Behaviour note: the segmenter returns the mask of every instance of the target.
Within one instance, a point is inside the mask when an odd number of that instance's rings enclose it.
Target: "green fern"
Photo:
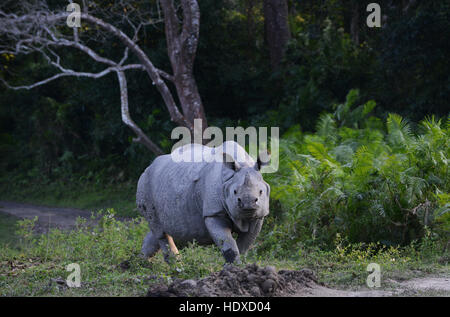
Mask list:
[[[396,147],[402,148],[406,148],[410,143],[413,136],[409,125],[407,121],[400,116],[396,114],[390,113],[388,116],[387,120],[388,140],[390,144]]]
[[[396,114],[390,114],[382,126],[379,119],[369,116],[376,104],[370,101],[358,107],[354,107],[359,97],[357,91],[351,91],[344,104],[337,106],[335,113],[322,115],[316,125],[317,133],[303,133],[298,126],[289,130],[280,140],[280,171],[267,177],[272,189],[271,197],[280,203],[283,215],[277,224],[277,230],[289,232],[290,236],[284,247],[289,248],[292,244],[308,241],[331,243],[338,232],[351,241],[387,241],[391,243],[405,243],[420,236],[420,228],[425,226],[443,234],[448,234],[449,203],[441,200],[447,195],[450,187],[448,169],[450,116],[445,123],[433,117],[425,119],[421,124],[420,134],[416,136],[407,120]],[[409,213],[416,215],[410,218]]]

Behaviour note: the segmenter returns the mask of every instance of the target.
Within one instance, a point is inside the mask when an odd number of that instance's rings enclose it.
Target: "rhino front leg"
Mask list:
[[[238,233],[237,243],[240,253],[241,254],[245,254],[254,242],[256,239],[261,230],[263,222],[263,218],[259,218],[250,223],[249,229],[248,232]]]
[[[221,250],[226,262],[231,263],[235,262],[240,263],[239,249],[238,248],[236,242],[232,236],[231,227],[230,221],[224,218],[220,217],[205,217],[205,224],[208,230],[211,237],[215,243]]]

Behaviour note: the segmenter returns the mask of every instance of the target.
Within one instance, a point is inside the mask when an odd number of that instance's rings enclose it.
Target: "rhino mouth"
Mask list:
[[[250,209],[241,209],[240,214],[240,218],[249,219],[258,217],[257,216],[257,209],[252,208]]]

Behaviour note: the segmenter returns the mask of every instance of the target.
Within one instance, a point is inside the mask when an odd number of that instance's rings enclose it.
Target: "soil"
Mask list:
[[[271,266],[263,268],[254,264],[244,267],[226,265],[222,271],[213,273],[208,277],[198,280],[175,280],[170,286],[162,282],[152,285],[148,291],[148,296],[278,296],[349,297],[413,296],[431,295],[446,296],[450,297],[450,275],[438,276],[429,276],[400,282],[393,280],[385,281],[392,285],[388,288],[378,289],[338,290],[330,288],[318,281],[314,272],[308,269],[294,270],[277,270]],[[85,218],[89,223],[96,224],[96,220],[91,218],[91,212],[78,209],[48,207],[22,203],[0,201],[0,211],[24,219],[33,219],[36,215],[38,219],[36,229],[36,233],[45,233],[50,228],[57,228],[65,230],[69,230],[75,226],[77,217]]]
[[[147,296],[152,297],[190,296],[203,297],[217,296],[221,297],[244,296],[248,297],[291,296],[296,293],[300,289],[313,287],[319,284],[313,271],[306,269],[297,271],[283,270],[278,271],[272,266],[268,266],[264,268],[258,267],[255,263],[242,268],[231,265],[226,265],[222,271],[213,273],[209,276],[200,280],[176,280],[171,285],[157,284],[152,286],[149,290]]]
[[[149,288],[147,297],[184,297],[188,296],[201,297],[326,297],[375,297],[398,296],[420,296],[427,295],[450,296],[450,277],[436,277],[418,278],[403,282],[389,281],[396,286],[390,290],[362,289],[353,291],[328,288],[317,280],[315,273],[311,269],[291,270],[281,270],[277,272],[273,266],[259,267],[254,263],[243,268],[227,264],[222,271],[213,273],[208,277],[198,280],[184,280],[178,279],[169,285],[162,283],[156,283]]]

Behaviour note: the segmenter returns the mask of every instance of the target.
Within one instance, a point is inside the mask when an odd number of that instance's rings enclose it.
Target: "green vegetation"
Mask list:
[[[181,257],[175,262],[169,265],[164,262],[161,252],[149,261],[141,259],[138,255],[140,250],[141,242],[147,231],[147,223],[140,218],[127,222],[115,220],[114,211],[110,209],[103,213],[99,226],[88,227],[85,221],[79,220],[77,226],[73,231],[65,232],[55,229],[44,235],[36,236],[31,233],[35,221],[30,220],[20,221],[17,233],[20,238],[20,244],[16,248],[2,246],[0,256],[0,296],[78,296],[82,295],[99,296],[144,296],[150,283],[163,282],[167,283],[176,278],[199,278],[221,269],[224,262],[219,250],[213,247],[204,247],[193,244],[181,249]],[[259,244],[249,253],[242,263],[257,263],[261,265],[274,265],[278,268],[293,269],[308,267],[317,271],[319,279],[329,285],[356,289],[364,286],[367,275],[366,266],[373,262],[380,264],[385,279],[392,278],[399,279],[431,273],[448,273],[448,259],[441,255],[441,246],[428,234],[422,242],[413,244],[405,248],[395,247],[379,248],[378,244],[358,245],[347,244],[337,235],[334,250],[324,251],[317,248],[304,248],[293,250],[291,258],[287,259],[258,254]],[[81,276],[81,288],[64,288],[58,281],[64,281],[70,274],[65,268],[70,263],[80,264]]]
[[[15,233],[16,229],[16,225],[18,220],[16,217],[0,212],[0,245],[3,245],[16,246],[18,242],[18,238]]]
[[[280,170],[268,178],[272,190],[271,195],[273,201],[279,200],[281,208],[275,211],[275,216],[281,219],[270,226],[265,240],[267,249],[288,250],[302,243],[325,247],[332,242],[338,232],[351,242],[380,242],[386,245],[406,244],[423,236],[425,227],[444,239],[448,238],[450,219],[450,207],[448,197],[450,181],[448,166],[450,134],[450,121],[443,122],[432,117],[424,120],[416,127],[417,135],[406,120],[395,114],[389,114],[385,124],[379,119],[369,115],[375,108],[374,100],[358,106],[358,91],[353,90],[348,94],[346,102],[335,107],[335,112],[322,114],[317,124],[317,133],[302,133],[298,126],[291,128],[281,139]]]

